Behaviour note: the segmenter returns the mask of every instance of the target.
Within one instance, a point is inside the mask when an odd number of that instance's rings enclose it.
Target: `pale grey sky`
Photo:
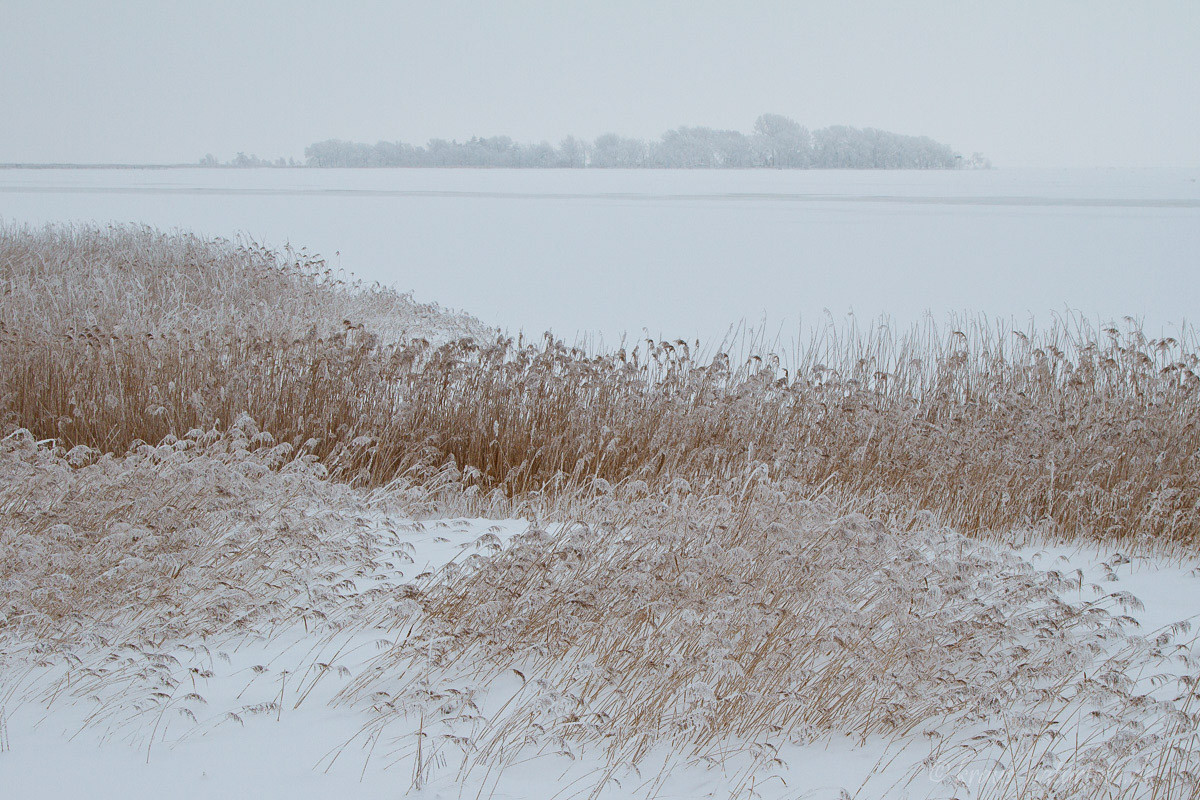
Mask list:
[[[0,7],[0,161],[192,162],[208,151],[226,159],[238,151],[300,157],[306,144],[326,138],[411,141],[503,134],[525,141],[614,132],[650,138],[681,124],[749,130],[759,112],[789,115],[811,128],[840,123],[928,135],[966,153],[981,150],[1001,166],[1196,166],[1200,157],[1200,0],[1009,0],[937,2],[746,0],[523,2],[444,0],[437,2],[163,2],[69,2],[65,0],[1,0]]]

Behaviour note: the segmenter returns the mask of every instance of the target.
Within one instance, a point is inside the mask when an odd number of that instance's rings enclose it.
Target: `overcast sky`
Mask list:
[[[0,162],[193,162],[208,151],[226,159],[238,151],[301,157],[306,144],[326,138],[411,141],[503,134],[525,141],[614,132],[648,138],[683,124],[749,130],[759,112],[789,115],[811,128],[842,123],[931,136],[965,153],[982,150],[999,166],[1196,166],[1200,155],[1200,0],[871,2],[597,0],[593,2],[253,2],[65,2],[61,0],[0,0]]]

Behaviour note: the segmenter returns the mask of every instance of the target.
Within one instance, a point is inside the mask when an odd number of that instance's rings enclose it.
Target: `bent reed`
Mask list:
[[[1119,551],[1194,556],[1200,532],[1200,361],[1195,333],[1149,340],[1134,323],[1097,330],[1074,318],[1019,332],[978,319],[899,334],[886,327],[822,329],[787,362],[758,349],[744,359],[673,340],[594,354],[553,339],[514,340],[386,289],[347,283],[313,256],[142,228],[0,227],[0,473],[13,481],[0,495],[0,664],[20,680],[0,683],[0,700],[12,701],[37,671],[22,658],[79,662],[85,649],[134,643],[162,663],[171,640],[303,627],[319,638],[357,629],[386,631],[391,644],[346,681],[336,701],[362,710],[361,741],[413,766],[415,788],[438,762],[482,778],[481,795],[526,758],[599,750],[603,773],[581,777],[582,794],[598,795],[614,775],[646,770],[638,792],[652,798],[671,767],[751,754],[730,773],[731,791],[752,797],[789,748],[838,734],[885,738],[928,769],[993,767],[975,797],[1197,798],[1200,677],[1180,626],[1144,636],[1130,631],[1133,597],[1031,565],[989,540],[1096,542]],[[492,546],[415,583],[350,594],[313,593],[312,586],[379,557],[369,518],[379,506],[420,516],[524,516],[536,524],[508,549]],[[185,668],[125,675],[106,661],[83,685],[67,676],[44,696],[81,699],[120,683],[122,726],[158,713],[159,682],[182,684]],[[476,700],[515,673],[521,681],[511,701],[485,719]],[[421,732],[403,735],[405,716],[421,718]],[[359,532],[341,542],[339,524]]]

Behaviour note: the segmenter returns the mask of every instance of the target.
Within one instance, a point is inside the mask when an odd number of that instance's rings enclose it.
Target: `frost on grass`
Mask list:
[[[197,430],[178,440],[172,436],[155,446],[140,444],[119,459],[77,446],[68,451],[38,445],[23,428],[0,440],[0,518],[4,526],[0,544],[0,631],[13,630],[48,641],[71,642],[82,636],[106,638],[134,633],[148,640],[182,636],[204,636],[246,628],[295,603],[316,576],[351,557],[366,558],[365,539],[330,540],[320,535],[340,513],[348,488],[322,480],[324,468],[309,456],[296,456],[290,444],[275,444],[247,419],[227,434]]]
[[[433,303],[417,303],[411,296],[377,284],[363,283],[304,249],[273,250],[253,242],[205,238],[181,232],[164,232],[140,226],[53,225],[38,229],[6,223],[0,226],[0,273],[8,285],[2,319],[15,330],[69,330],[75,335],[196,335],[219,332],[226,336],[327,337],[349,328],[387,343],[421,337],[438,344],[464,337],[493,338],[497,332],[469,315],[444,309]]]
[[[591,507],[589,522],[568,526],[557,536],[534,530],[501,554],[433,588],[425,600],[426,625],[377,660],[341,694],[372,716],[362,735],[378,738],[410,715],[445,726],[444,745],[462,757],[464,773],[498,774],[538,754],[602,753],[607,774],[643,765],[665,749],[685,762],[753,764],[742,778],[782,771],[784,748],[840,734],[902,742],[927,741],[925,766],[938,765],[944,776],[999,765],[992,779],[976,789],[1008,797],[1017,784],[1056,790],[1067,779],[1074,791],[1120,785],[1119,797],[1177,796],[1170,782],[1193,789],[1194,750],[1177,750],[1182,732],[1195,731],[1195,675],[1163,677],[1173,692],[1155,694],[1137,681],[1137,670],[1167,661],[1175,637],[1139,638],[1121,613],[1122,596],[1101,593],[1092,602],[1064,603],[1062,594],[1075,586],[1066,575],[1036,570],[1013,554],[938,528],[890,526],[819,503],[797,502],[798,487],[760,485],[732,504],[724,494],[624,501],[608,498]],[[522,683],[496,712],[482,717],[473,701],[475,691],[514,674]],[[1062,727],[1083,731],[1083,743],[1059,735]]]
[[[263,717],[276,719],[305,700],[320,679],[341,689],[324,699],[361,717],[358,734],[330,745],[334,761],[358,749],[403,768],[414,786],[452,774],[485,784],[530,757],[591,764],[587,786],[703,765],[729,767],[731,792],[788,772],[788,749],[841,735],[896,742],[919,775],[978,775],[978,796],[1015,796],[1017,783],[1090,795],[1103,784],[1117,797],[1181,797],[1193,790],[1195,665],[1169,663],[1183,629],[1143,637],[1123,611],[1134,599],[1053,571],[1039,571],[1010,551],[938,527],[927,514],[874,521],[756,468],[736,487],[601,485],[577,494],[570,523],[532,528],[507,546],[489,531],[434,573],[399,579],[384,563],[408,564],[385,510],[436,500],[446,512],[480,502],[460,473],[443,473],[428,487],[398,483],[385,492],[368,492],[329,482],[316,462],[269,441],[248,418],[227,434],[197,431],[181,440],[139,446],[122,458],[54,449],[19,430],[2,440],[3,622],[4,703],[85,704],[86,725],[149,750],[165,717],[193,735]],[[219,700],[208,688],[249,652],[276,652],[275,639],[308,654],[240,665],[253,692]],[[357,642],[358,660],[338,660],[346,642]],[[1086,588],[1093,599],[1065,602]]]
[[[1117,542],[1130,551],[1192,552],[1200,534],[1200,345],[1190,328],[1177,337],[1150,338],[1135,324],[1098,327],[1072,317],[1039,331],[971,318],[913,328],[816,329],[787,363],[751,343],[745,352],[703,354],[683,340],[633,342],[613,352],[591,354],[554,339],[512,341],[474,325],[450,326],[422,318],[399,334],[411,304],[393,292],[345,284],[317,258],[143,229],[51,228],[39,231],[0,227],[0,360],[0,416],[42,438],[120,454],[136,440],[154,442],[198,428],[228,430],[247,411],[275,440],[310,449],[337,478],[375,486],[453,467],[472,474],[481,496],[496,490],[512,498],[572,494],[582,477],[661,488],[678,479],[698,487],[741,474],[752,462],[766,463],[772,474],[858,496],[858,508],[878,517],[907,509],[928,509],[963,533],[987,536],[1031,529],[1054,539]]]
[[[333,656],[346,639],[376,640],[402,621],[412,625],[421,607],[413,573],[458,557],[463,549],[488,553],[510,534],[502,525],[467,542],[449,542],[397,513],[427,506],[428,494],[420,487],[396,485],[386,493],[359,491],[331,480],[313,455],[274,441],[244,415],[229,432],[193,430],[181,439],[169,437],[156,445],[140,444],[120,456],[36,441],[22,428],[0,439],[0,705],[10,714],[29,704],[87,709],[78,725],[146,747],[164,717],[200,730],[280,712],[289,671],[304,676],[291,682],[307,698],[315,674],[348,677],[347,667]],[[209,689],[228,680],[230,659],[244,661],[246,652],[259,652],[261,661],[240,665],[238,670],[274,683],[279,695],[254,692],[255,702],[226,696],[227,708],[209,707]],[[425,552],[414,553],[414,538]]]

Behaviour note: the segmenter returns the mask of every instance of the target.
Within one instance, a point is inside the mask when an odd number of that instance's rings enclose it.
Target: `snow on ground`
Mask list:
[[[1142,634],[1147,635],[1181,621],[1200,623],[1200,561],[1189,559],[1176,560],[1158,557],[1128,556],[1111,547],[1083,546],[1024,547],[1018,552],[1040,569],[1071,573],[1080,568],[1083,572],[1081,592],[1063,599],[1075,602],[1095,596],[1086,589],[1091,584],[1103,586],[1109,591],[1128,591],[1144,604],[1144,609],[1131,609],[1129,614],[1138,620]]]
[[[328,706],[347,678],[400,633],[354,627],[347,635],[312,634],[298,626],[263,637],[177,644],[166,657],[154,654],[148,659],[173,658],[190,678],[177,688],[160,717],[149,719],[154,735],[146,736],[146,717],[104,716],[108,704],[119,696],[120,688],[110,685],[87,697],[70,697],[64,690],[50,703],[8,701],[4,711],[5,751],[0,753],[0,797],[41,798],[89,797],[102,798],[249,796],[291,798],[340,796],[391,797],[411,785],[402,770],[385,771],[383,758],[371,763],[357,751],[333,760],[339,746],[354,738],[363,720],[359,711]],[[362,590],[377,582],[401,583],[424,580],[449,563],[481,550],[495,549],[529,528],[520,520],[390,521],[392,536],[379,559],[375,576],[352,579]],[[61,668],[35,670],[23,683],[38,689],[57,686]],[[85,725],[93,714],[101,715],[100,721]]]
[[[722,768],[657,751],[636,771],[603,772],[604,764],[589,753],[547,753],[493,772],[479,768],[463,776],[454,756],[434,747],[440,731],[427,731],[416,713],[382,741],[364,735],[363,710],[336,703],[337,694],[381,650],[405,632],[350,625],[345,632],[315,633],[301,625],[262,637],[180,643],[152,659],[179,659],[173,668],[187,676],[153,712],[135,719],[113,711],[121,687],[86,688],[86,664],[76,664],[69,685],[60,683],[61,667],[34,668],[23,685],[56,692],[17,704],[9,697],[0,729],[0,796],[18,798],[258,797],[263,798],[540,798],[586,796],[603,777],[610,778],[600,796],[678,798],[757,796],[764,798],[834,798],[855,793],[869,776],[860,797],[951,797],[953,790],[938,781],[951,775],[970,784],[972,775],[936,768],[912,771],[930,747],[914,736],[905,750],[878,737],[861,743],[842,736],[783,748],[776,770],[768,775],[738,772],[751,759],[735,755]],[[1096,595],[1090,584],[1133,592],[1145,605],[1130,612],[1146,633],[1200,616],[1200,570],[1195,563],[1119,556],[1108,551],[1029,547],[1020,552],[1042,569],[1083,570],[1077,601]],[[357,589],[426,580],[449,562],[497,551],[529,527],[524,521],[477,519],[393,522],[388,527],[394,535],[371,576],[351,578]],[[479,714],[487,717],[524,689],[521,678],[509,673],[490,682],[481,697]]]

